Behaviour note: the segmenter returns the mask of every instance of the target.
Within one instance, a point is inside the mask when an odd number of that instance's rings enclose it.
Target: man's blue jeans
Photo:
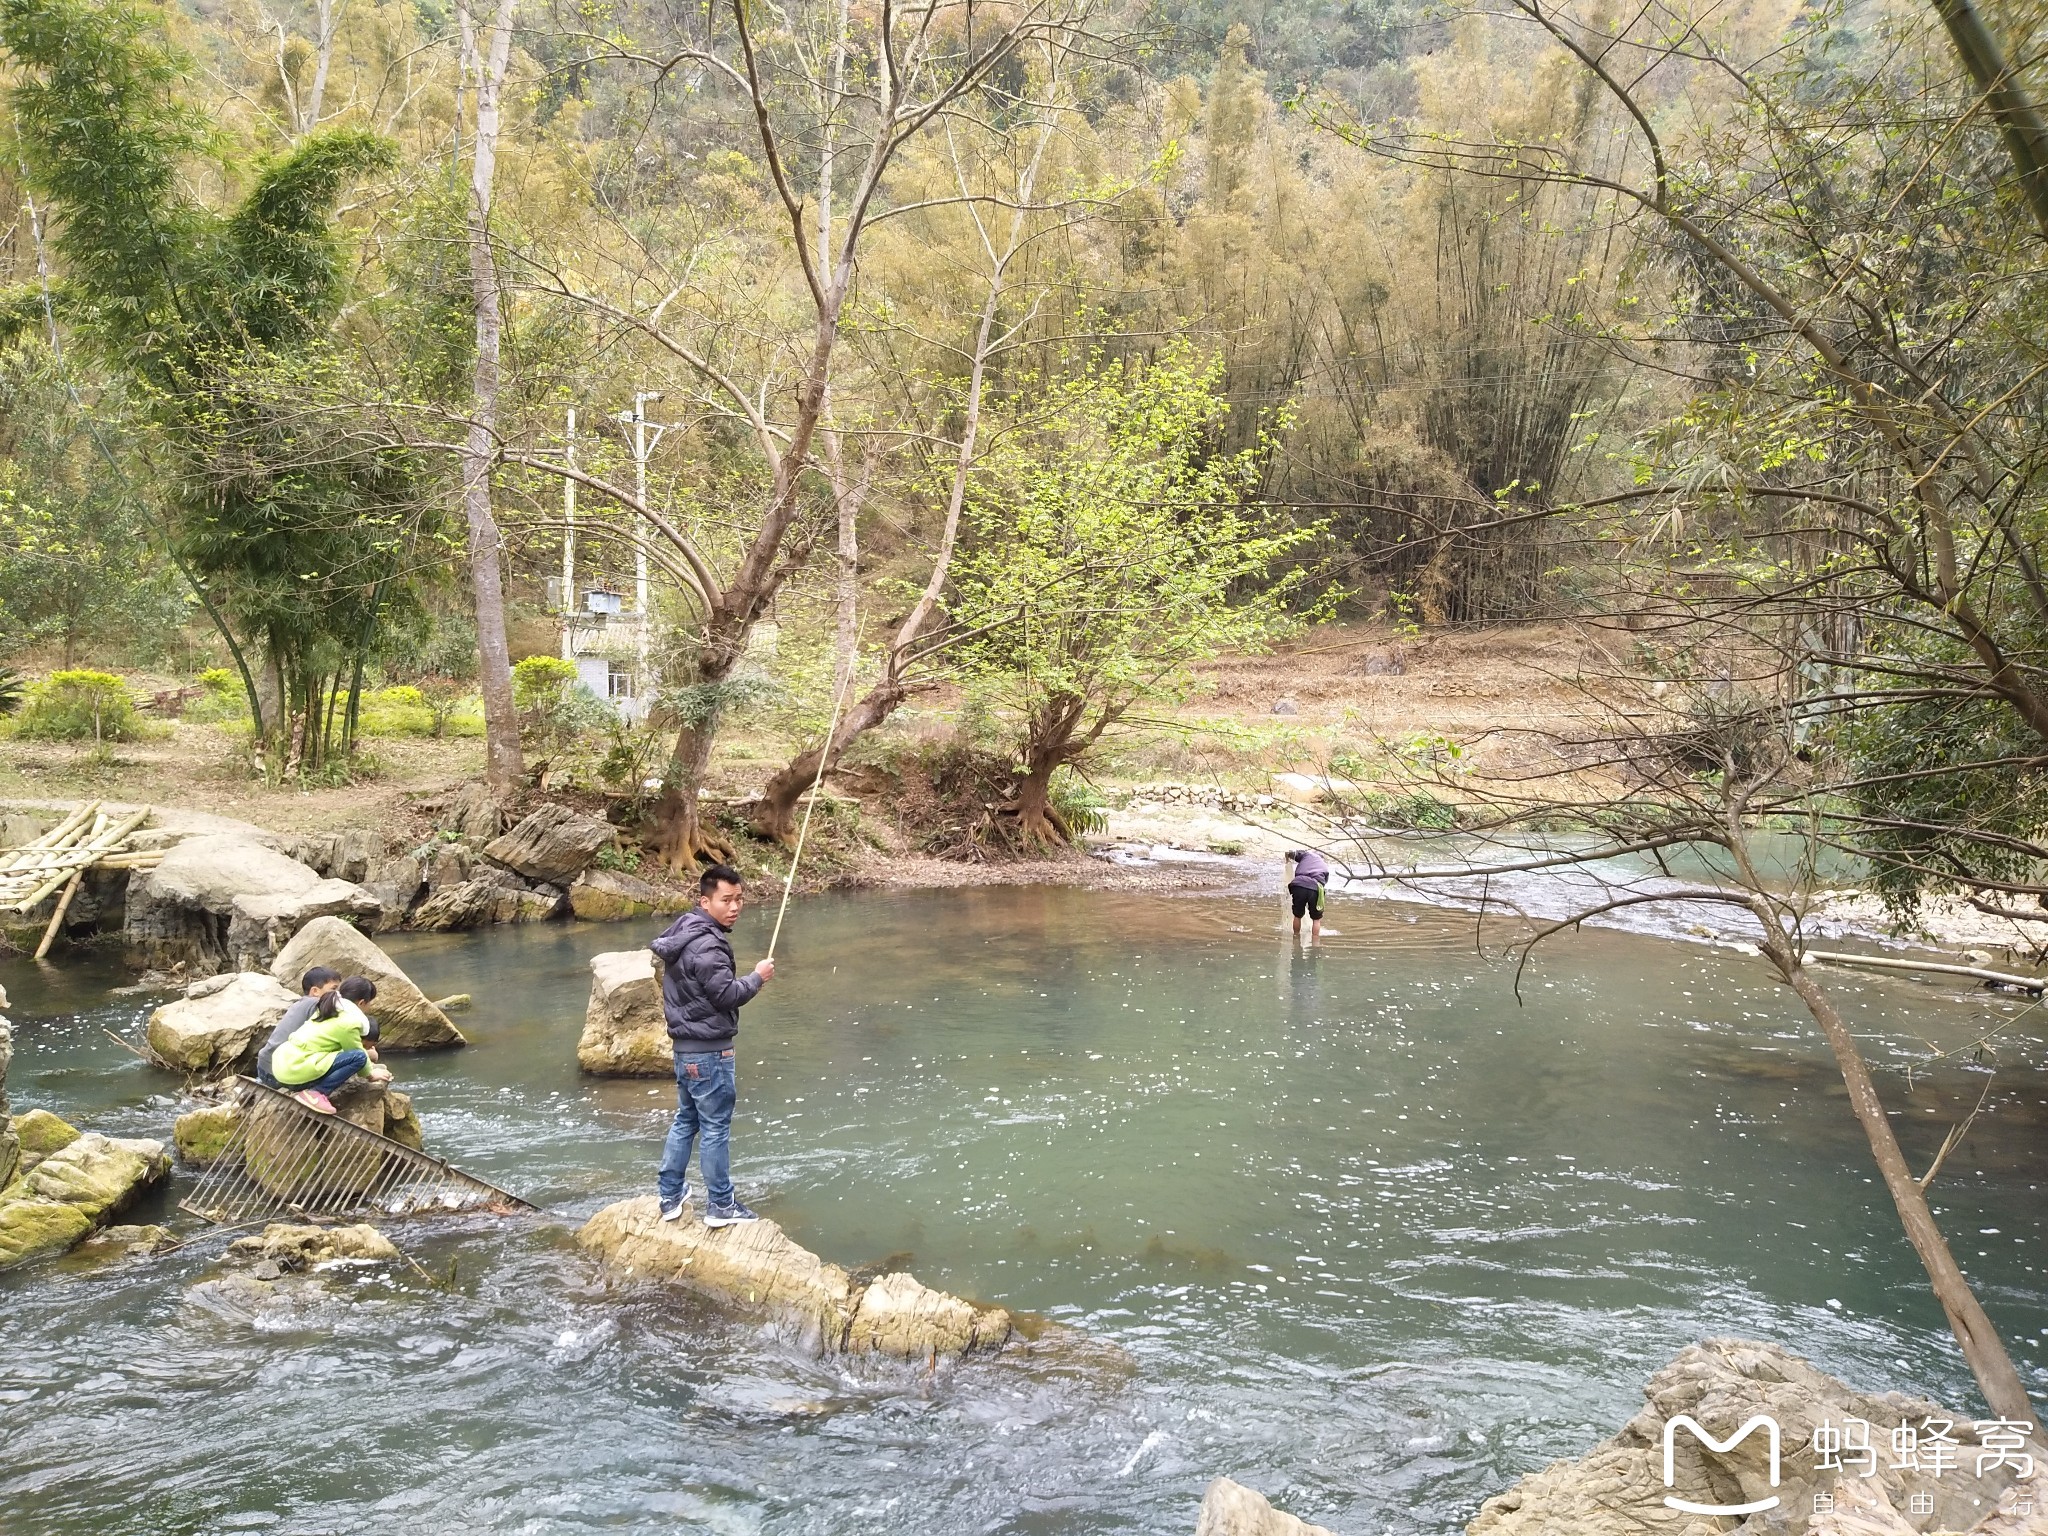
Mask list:
[[[368,1066],[368,1054],[359,1048],[338,1052],[328,1072],[307,1084],[284,1084],[285,1091],[301,1091],[309,1089],[329,1096]]]
[[[679,1106],[668,1132],[658,1175],[658,1192],[663,1206],[674,1204],[681,1196],[693,1145],[701,1138],[701,1169],[710,1205],[729,1205],[735,1197],[730,1174],[729,1139],[736,1097],[736,1076],[733,1050],[675,1054]]]

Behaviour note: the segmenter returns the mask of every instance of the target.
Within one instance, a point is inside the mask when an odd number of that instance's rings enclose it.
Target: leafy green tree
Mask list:
[[[425,498],[413,463],[304,404],[332,405],[334,360],[319,355],[346,291],[333,211],[348,185],[393,161],[389,144],[360,130],[322,130],[257,166],[246,195],[225,213],[196,198],[188,172],[210,156],[229,162],[235,148],[177,96],[192,67],[147,7],[72,0],[8,0],[0,6],[0,43],[21,75],[12,95],[28,182],[51,203],[59,271],[50,305],[105,366],[126,376],[166,493],[169,551],[184,567],[234,655],[260,729],[285,746],[287,719],[265,713],[245,642],[260,644],[289,716],[288,763],[316,761],[331,733],[341,677],[352,667],[350,699],[360,687],[361,659],[385,615],[404,605]],[[43,304],[42,291],[13,294],[5,309],[19,324]]]
[[[983,464],[967,503],[972,546],[956,564],[955,619],[971,636],[959,649],[964,676],[1016,730],[1020,762],[1013,811],[1023,840],[1040,844],[1070,841],[1073,832],[1051,801],[1054,776],[1062,767],[1083,765],[1089,751],[1142,704],[1179,700],[1193,687],[1192,664],[1223,650],[1257,651],[1297,622],[1288,606],[1306,579],[1299,571],[1270,580],[1275,563],[1314,532],[1246,504],[1257,486],[1261,445],[1224,456],[1214,450],[1229,409],[1218,393],[1223,364],[1176,342],[1153,362],[1098,363],[1052,393],[1044,408],[1014,430]]]
[[[146,509],[92,438],[112,426],[89,427],[57,357],[39,337],[0,354],[0,644],[58,646],[62,667],[72,667],[81,648],[116,649],[157,661],[174,649],[191,602],[186,588],[152,536]]]

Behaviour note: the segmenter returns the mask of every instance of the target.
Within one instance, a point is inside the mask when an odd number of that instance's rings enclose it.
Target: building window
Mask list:
[[[609,664],[607,678],[608,689],[607,695],[610,699],[633,698],[632,673],[630,666],[614,661]]]

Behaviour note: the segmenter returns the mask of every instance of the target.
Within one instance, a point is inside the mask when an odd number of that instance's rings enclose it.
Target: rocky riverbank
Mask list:
[[[2048,1459],[2040,1442],[2001,1422],[1976,1422],[1966,1413],[1898,1392],[1867,1392],[1847,1385],[1775,1344],[1713,1339],[1683,1351],[1645,1385],[1645,1408],[1617,1433],[1578,1459],[1555,1462],[1483,1504],[1466,1536],[2048,1536]],[[1220,1478],[1203,1503],[1196,1536],[1334,1536],[1273,1507],[1262,1495]],[[1913,1431],[1914,1453],[1901,1452],[1891,1432],[1901,1425]],[[1703,1443],[1701,1432],[1721,1442],[1741,1436],[1721,1451]],[[1932,1450],[1936,1428],[1947,1440],[1944,1452]],[[1701,1514],[1678,1506],[1738,1511]]]

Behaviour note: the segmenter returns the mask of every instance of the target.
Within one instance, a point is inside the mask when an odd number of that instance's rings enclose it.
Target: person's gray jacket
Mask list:
[[[662,996],[667,1031],[677,1052],[715,1051],[730,1047],[738,1029],[738,1009],[760,992],[764,980],[754,973],[738,976],[727,930],[700,907],[687,911],[649,945],[662,964]]]
[[[259,1080],[269,1084],[274,1082],[270,1072],[271,1061],[276,1049],[288,1040],[292,1033],[311,1017],[319,1002],[316,996],[303,996],[288,1007],[258,1053],[256,1060],[256,1073]]]

